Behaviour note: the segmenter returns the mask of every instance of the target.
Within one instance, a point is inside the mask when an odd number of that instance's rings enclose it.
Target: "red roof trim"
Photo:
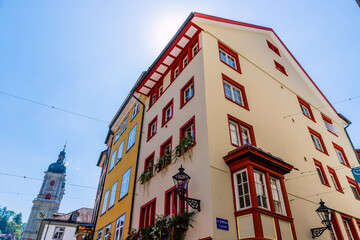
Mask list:
[[[206,19],[228,23],[241,26],[247,27],[264,30],[273,32],[274,34],[283,46],[291,56],[305,74],[324,98],[327,102],[337,114],[338,114],[336,110],[321,91],[315,83],[300,64],[294,56],[290,51],[285,45],[272,28],[269,28],[261,26],[245,23],[227,19],[199,13],[195,13],[193,17],[198,17]],[[344,120],[341,116],[338,116]]]

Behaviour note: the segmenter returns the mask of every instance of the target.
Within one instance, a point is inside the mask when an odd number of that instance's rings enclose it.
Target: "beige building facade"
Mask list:
[[[360,211],[357,207],[360,203],[360,188],[353,178],[351,168],[359,165],[358,159],[346,133],[347,119],[338,114],[272,29],[196,13],[192,13],[150,68],[137,83],[136,92],[146,96],[142,128],[137,175],[143,177],[136,181],[130,226],[135,229],[147,228],[155,222],[156,215],[173,216],[184,211],[194,211],[176,193],[172,176],[176,174],[181,165],[191,178],[187,190],[187,196],[201,201],[201,211],[195,210],[192,225],[185,233],[187,239],[312,239],[311,229],[323,226],[315,211],[319,206],[320,198],[332,211],[332,226],[317,239],[360,239]],[[159,164],[181,144],[183,137],[190,137],[194,140],[191,149],[163,164]]]

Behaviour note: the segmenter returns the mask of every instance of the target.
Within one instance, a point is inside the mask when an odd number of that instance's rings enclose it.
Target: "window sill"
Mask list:
[[[321,184],[327,187],[331,188],[330,184],[328,183],[323,183]]]
[[[351,169],[351,166],[347,164],[345,164],[341,162],[340,161],[341,164]]]
[[[156,134],[155,132],[154,134],[150,136],[147,138],[147,142],[151,140]]]
[[[108,211],[114,207],[114,204],[108,208],[107,211]]]
[[[135,144],[135,143],[131,146],[130,147],[130,148],[126,150],[125,154],[126,153],[128,152],[128,151],[132,149],[132,148]]]
[[[182,109],[194,96],[195,95],[192,96],[185,102],[181,104],[180,109]]]
[[[338,137],[338,135],[329,130],[326,130],[335,136]]]
[[[125,195],[120,198],[119,198],[118,202],[119,202],[123,199],[129,194],[127,192]]]
[[[329,156],[328,152],[326,151],[322,151],[318,149],[315,147],[316,150],[328,156]]]
[[[225,62],[220,59],[221,62],[228,67],[237,72],[240,74],[242,74],[240,69],[238,69],[234,68]]]
[[[311,120],[316,123],[316,120],[313,118],[307,116],[303,114],[305,117]]]
[[[247,104],[244,104],[244,106],[238,103],[231,99],[226,97],[226,99],[230,101],[243,108],[249,111],[249,106],[248,108]]]
[[[115,167],[122,159],[121,157],[119,160],[118,158],[115,164]]]

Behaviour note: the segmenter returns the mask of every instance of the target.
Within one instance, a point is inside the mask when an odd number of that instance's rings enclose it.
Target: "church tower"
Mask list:
[[[30,215],[21,239],[22,240],[36,239],[40,226],[42,219],[52,217],[53,213],[58,212],[60,204],[64,194],[65,188],[65,184],[66,168],[64,164],[65,154],[65,145],[64,148],[60,153],[57,161],[49,165],[48,169],[45,173],[44,179],[39,193],[35,199],[33,200],[33,204]]]

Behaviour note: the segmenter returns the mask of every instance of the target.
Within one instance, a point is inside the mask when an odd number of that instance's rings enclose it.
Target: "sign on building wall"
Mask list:
[[[220,218],[216,218],[217,228],[218,229],[229,231],[229,229],[228,220]]]
[[[359,166],[357,167],[356,167],[351,170],[355,180],[357,183],[360,183],[360,166]]]

